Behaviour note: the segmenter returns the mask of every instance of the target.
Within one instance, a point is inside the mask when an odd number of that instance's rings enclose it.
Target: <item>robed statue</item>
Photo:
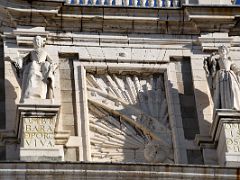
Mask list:
[[[49,57],[47,52],[45,51],[43,46],[44,44],[43,40],[40,36],[36,36],[33,41],[34,48],[35,49],[30,52],[23,58],[21,58],[11,59],[10,57],[6,57],[7,60],[11,61],[14,66],[21,81],[21,98],[20,102],[23,103],[27,99],[53,99],[54,93],[53,95],[54,71],[54,67],[52,61]]]
[[[229,49],[225,46],[221,46],[218,48],[218,52],[212,53],[212,55],[204,60],[204,68],[206,72],[207,76],[211,77],[212,79],[213,96],[214,108],[217,109],[227,109],[240,110],[240,83],[239,79],[240,71],[236,64],[234,64],[229,56]]]

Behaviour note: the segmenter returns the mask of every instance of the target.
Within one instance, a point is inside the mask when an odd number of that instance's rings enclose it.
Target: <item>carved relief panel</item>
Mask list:
[[[96,73],[87,73],[86,79],[87,83],[87,92],[88,101],[90,134],[91,154],[92,161],[129,162],[162,162],[173,163],[172,139],[171,130],[169,123],[168,109],[165,90],[163,74],[159,73],[123,73],[106,73],[102,74]]]
[[[176,81],[174,78],[174,72],[168,64],[136,64],[132,67],[126,63],[101,63],[72,60],[72,67],[64,66],[64,69],[69,69],[72,78],[67,78],[70,84],[62,81],[61,85],[62,97],[62,106],[61,119],[63,130],[69,130],[69,118],[74,120],[71,120],[72,133],[65,147],[65,154],[68,160],[103,162],[129,162],[174,163],[183,162],[185,150],[181,123],[181,119],[178,113],[179,109],[178,94],[175,93]],[[73,114],[72,119],[68,114],[67,109],[72,109]],[[66,96],[66,89],[68,89],[71,96]],[[61,73],[61,79],[66,77]],[[71,154],[76,154],[73,159]]]

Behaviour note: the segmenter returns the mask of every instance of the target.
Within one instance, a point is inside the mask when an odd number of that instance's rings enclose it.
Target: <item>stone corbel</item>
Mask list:
[[[210,52],[215,51],[217,50],[219,46],[224,45],[227,47],[231,47],[231,46],[233,39],[233,38],[228,36],[228,33],[209,33],[205,34],[201,34],[201,35],[198,39],[199,43],[200,42],[202,49],[203,52]]]

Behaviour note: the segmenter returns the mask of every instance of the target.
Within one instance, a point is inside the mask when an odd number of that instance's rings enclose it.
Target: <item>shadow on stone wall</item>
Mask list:
[[[205,93],[199,89],[195,89],[195,95],[198,99],[197,104],[198,118],[199,124],[201,131],[200,131],[202,135],[206,136],[209,135],[210,127],[211,127],[212,115],[213,109],[210,109],[210,103],[209,96]]]
[[[91,136],[91,153],[93,161],[109,162],[132,162],[139,163],[148,162],[157,163],[161,162],[170,163],[174,162],[173,158],[171,132],[169,122],[168,108],[165,91],[163,84],[163,78],[160,74],[152,75],[151,82],[148,75],[141,79],[131,75],[127,75],[127,77],[120,75],[116,78],[123,80],[127,79],[127,82],[123,83],[122,89],[108,88],[108,93],[99,90],[93,87],[87,88],[91,91],[89,99],[90,126]],[[103,82],[108,83],[102,75],[100,77],[102,85],[98,87],[104,88]],[[128,87],[129,84],[135,85],[139,83],[141,86],[140,90],[134,91],[140,87]],[[109,81],[114,85],[113,78]],[[152,83],[147,85],[146,80]],[[123,98],[119,98],[120,95]]]
[[[6,119],[5,117],[6,123],[6,130],[11,133],[12,132],[14,132],[16,137],[16,128],[17,124],[16,115],[16,107],[17,107],[15,102],[17,98],[16,88],[14,87],[10,81],[5,79],[5,90],[6,90],[5,94],[6,96],[5,109]],[[6,142],[5,155],[5,160],[7,157],[7,160],[18,160],[20,156],[18,155],[20,154],[19,143],[17,142],[16,144],[12,142],[11,138],[9,143],[8,139]],[[15,140],[17,141],[17,137]]]

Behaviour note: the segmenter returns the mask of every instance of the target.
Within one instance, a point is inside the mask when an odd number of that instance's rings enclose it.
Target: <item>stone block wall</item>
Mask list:
[[[0,41],[0,129],[5,129],[5,75],[4,71],[5,73],[4,64],[4,59],[3,44],[1,39]]]
[[[68,130],[70,131],[70,135],[76,135],[75,128],[76,118],[75,120],[76,112],[76,108],[74,102],[76,101],[74,93],[75,89],[73,70],[73,60],[71,59],[60,59],[60,63],[59,70],[60,77],[61,97],[61,118],[63,123],[62,127],[64,130]]]
[[[181,109],[181,113],[183,124],[184,134],[186,139],[192,140],[194,139],[196,134],[199,134],[199,130],[196,105],[193,86],[191,65],[190,62],[190,58],[183,58],[179,61],[175,61],[176,70],[178,85],[178,90]]]
[[[45,7],[41,15],[41,10],[31,11],[32,16],[28,19],[30,12],[17,12],[12,8],[8,13],[16,18],[17,23],[22,23],[23,27],[16,27],[6,33],[4,45],[4,56],[23,56],[32,49],[32,36],[41,35],[46,39],[46,48],[48,53],[59,66],[56,72],[55,102],[61,104],[61,110],[57,130],[65,133],[69,132],[69,137],[60,139],[60,146],[64,146],[65,161],[74,161],[145,162],[144,152],[147,145],[151,151],[159,147],[152,140],[159,140],[170,145],[168,158],[161,162],[176,163],[200,164],[207,162],[202,155],[201,148],[193,142],[196,134],[209,135],[209,131],[212,121],[212,106],[210,90],[206,76],[202,67],[203,59],[210,55],[209,46],[212,51],[217,48],[215,41],[219,43],[234,41],[231,51],[231,57],[239,62],[238,53],[239,55],[238,39],[229,37],[227,33],[223,35],[217,34],[200,39],[201,28],[210,25],[217,29],[219,24],[224,23],[223,28],[230,20],[224,20],[232,17],[224,16],[222,20],[212,20],[209,24],[204,22],[207,16],[198,16],[198,12],[209,13],[216,12],[207,8],[203,10],[194,6],[185,11],[181,9],[160,9],[96,7],[81,7],[61,4],[62,6],[59,11],[54,5],[54,11],[45,11],[52,6]],[[6,106],[0,110],[0,120],[6,115],[6,121],[0,121],[0,128],[14,133],[16,105],[19,101],[20,93],[20,87],[14,69],[10,63],[0,61],[0,88],[4,88],[0,95],[0,105]],[[6,159],[17,159],[16,151],[18,145],[11,142],[6,147]],[[155,76],[161,76],[163,86],[159,88],[153,87]],[[224,11],[219,10],[213,18],[218,19]],[[160,109],[159,99],[163,100],[164,104]],[[165,96],[159,98],[160,88]],[[189,0],[189,4],[201,1]],[[35,28],[27,26],[28,22]],[[47,22],[45,27],[40,23]],[[23,13],[23,17],[15,15]],[[159,153],[160,157],[166,151]],[[35,4],[30,8],[37,8]],[[137,89],[138,82],[141,87]],[[144,108],[138,106],[142,103]],[[214,1],[208,1],[211,5]]]

